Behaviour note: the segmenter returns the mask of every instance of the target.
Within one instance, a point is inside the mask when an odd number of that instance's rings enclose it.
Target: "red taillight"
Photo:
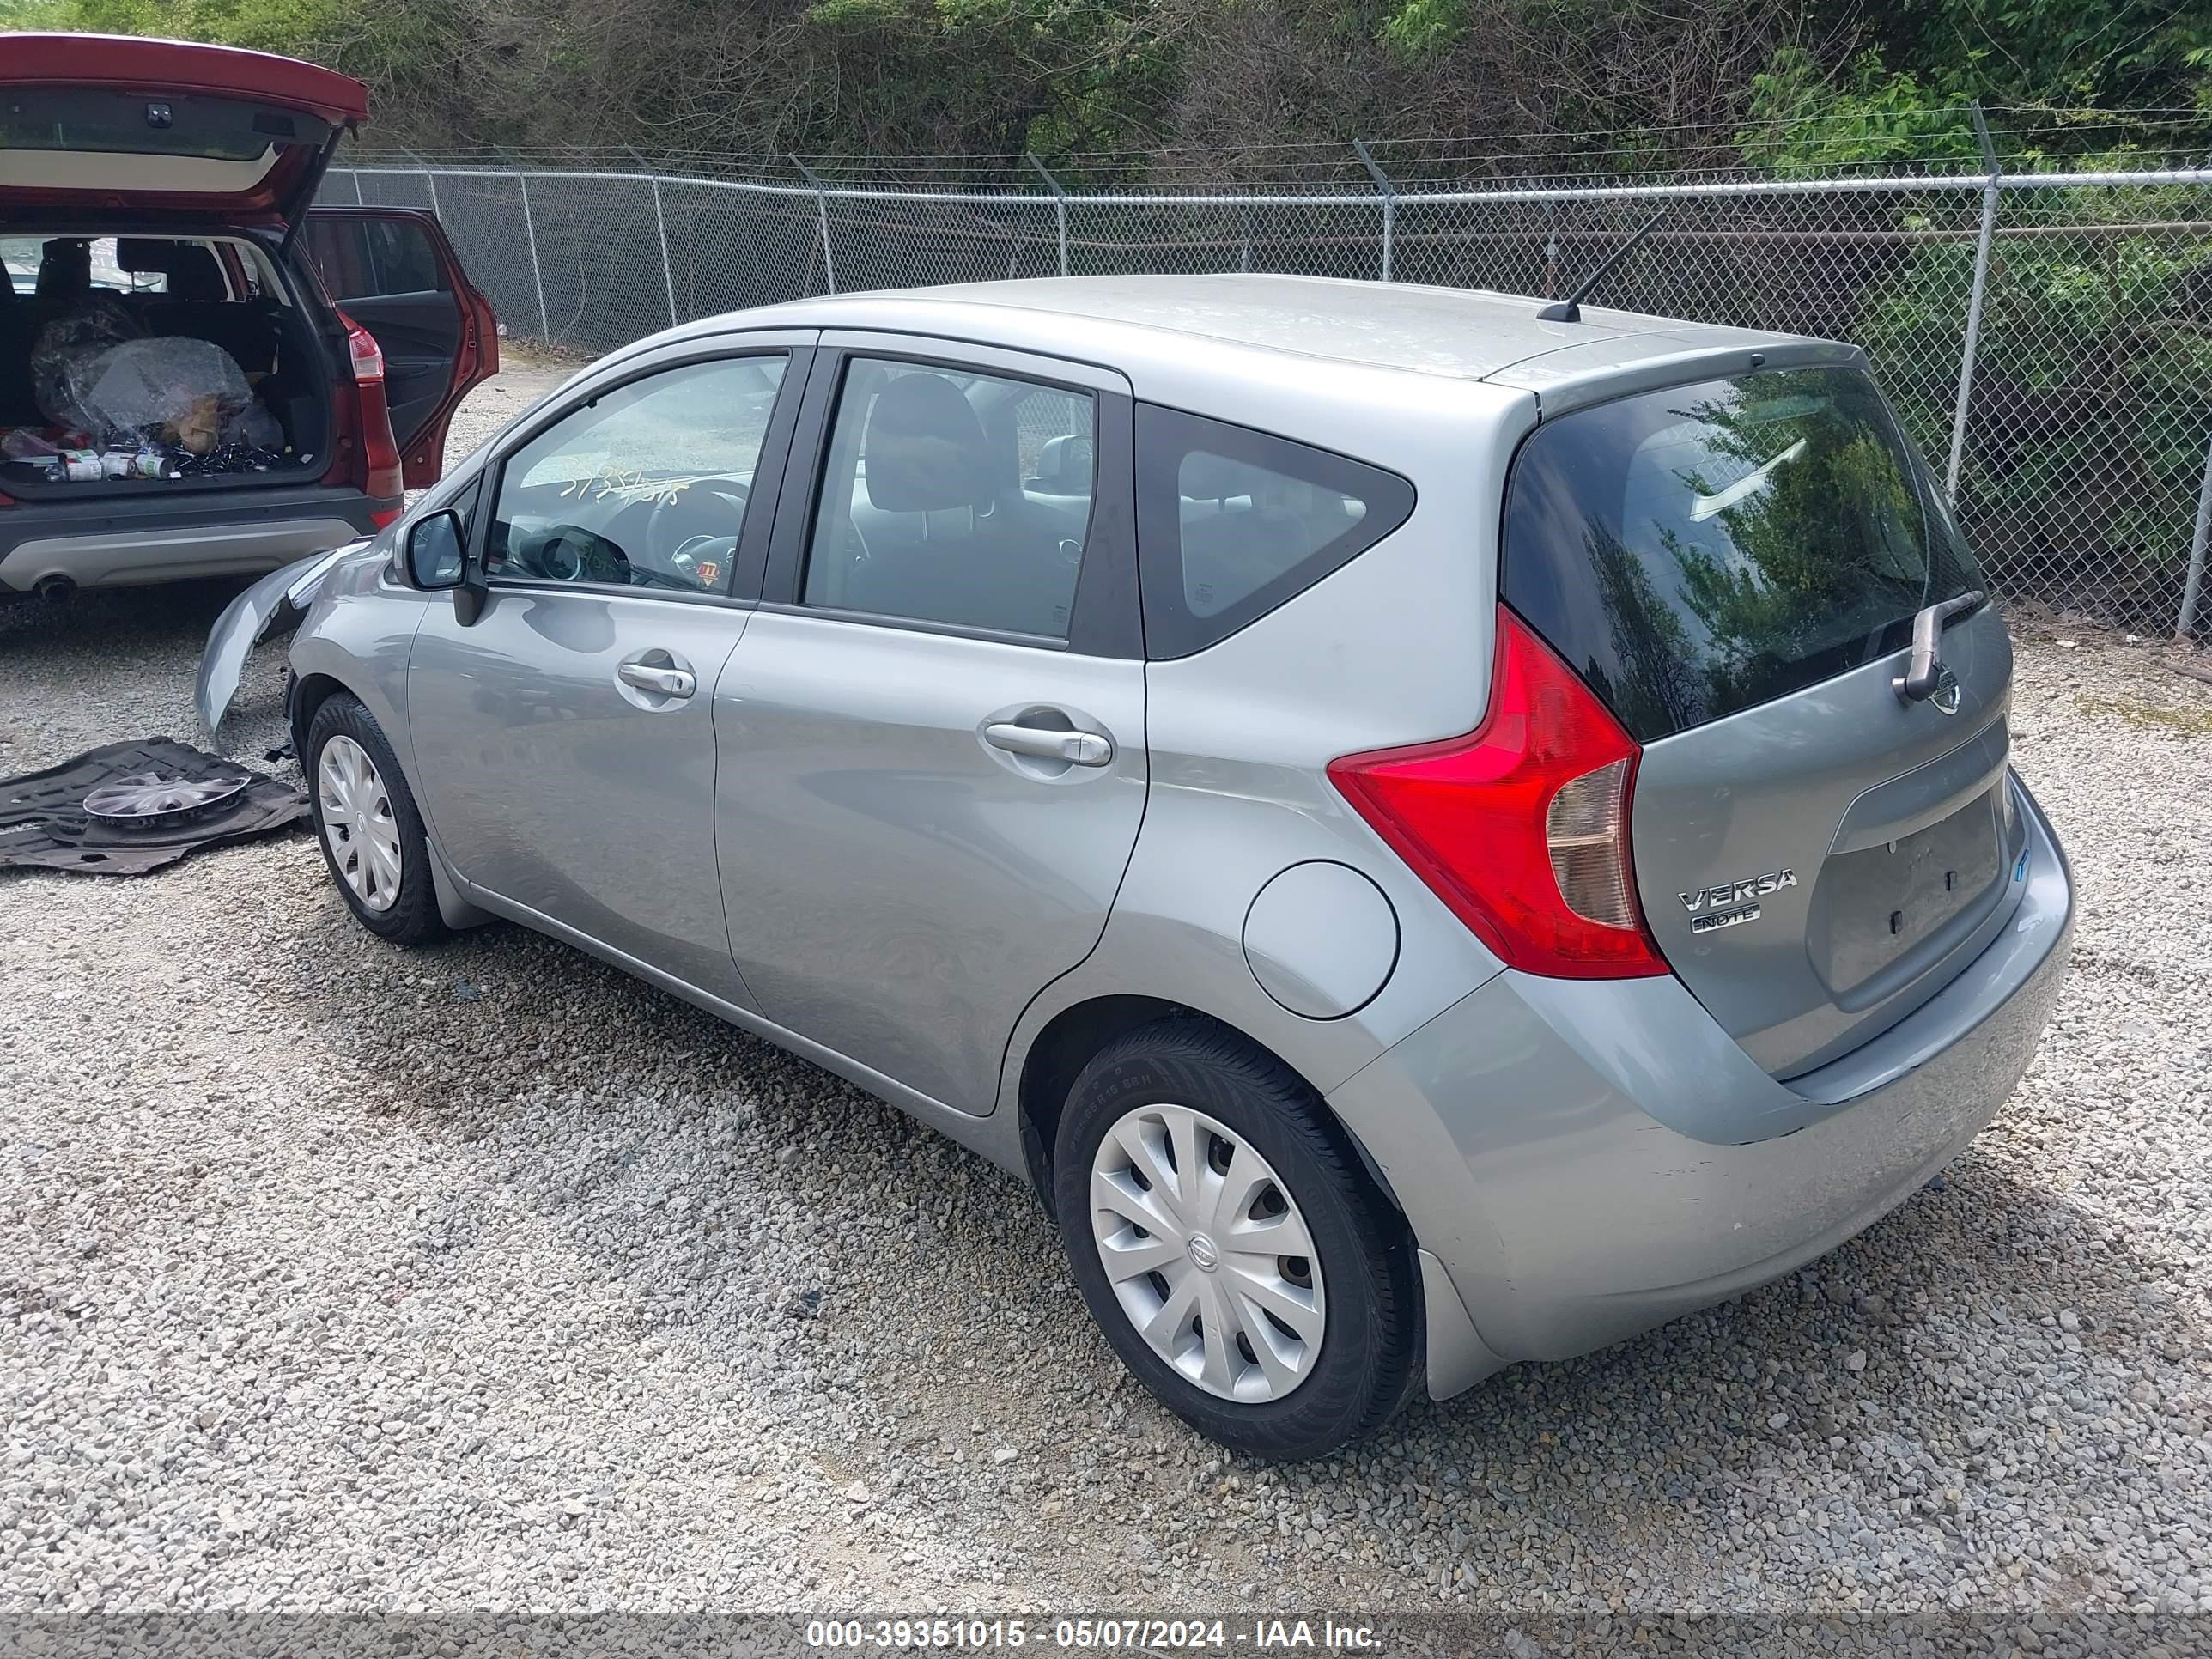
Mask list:
[[[396,516],[404,486],[401,459],[392,428],[386,392],[384,357],[374,337],[342,311],[337,313],[346,329],[349,354],[355,386],[363,488],[371,499],[392,503],[390,512]],[[377,519],[380,529],[389,520]]]
[[[1668,971],[1643,926],[1630,867],[1628,805],[1638,748],[1588,688],[1510,611],[1501,605],[1491,707],[1480,728],[1464,738],[1341,757],[1328,768],[1336,787],[1419,877],[1510,967],[1540,975],[1579,978],[1643,976]]]
[[[385,379],[385,363],[379,346],[372,335],[362,327],[348,319],[348,343],[353,376],[356,385],[382,384]]]
[[[372,524],[378,530],[387,527],[402,515],[404,507],[395,507],[385,509],[372,510],[368,515]]]

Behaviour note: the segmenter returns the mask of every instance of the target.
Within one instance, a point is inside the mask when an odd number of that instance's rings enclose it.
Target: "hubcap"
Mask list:
[[[317,787],[319,811],[325,841],[341,878],[366,908],[381,912],[396,902],[402,877],[402,854],[398,827],[386,786],[368,753],[351,737],[338,733],[325,743],[318,767]]]
[[[1130,1109],[1110,1127],[1094,1156],[1091,1183],[1091,1227],[1099,1256],[1122,1311],[1152,1350],[1194,1384],[1222,1398],[1257,1404],[1285,1396],[1312,1374],[1327,1322],[1324,1285],[1307,1226],[1288,1189],[1261,1155],[1219,1122],[1186,1106],[1155,1103]]]

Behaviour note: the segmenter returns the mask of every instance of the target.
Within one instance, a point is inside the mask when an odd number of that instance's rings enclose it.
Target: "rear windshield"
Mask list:
[[[0,106],[0,149],[153,154],[243,161],[262,157],[276,144],[321,144],[330,133],[327,123],[303,112],[268,108],[234,100],[175,93],[128,93],[73,87],[11,89]]]
[[[1508,487],[1503,579],[1505,600],[1582,673],[1638,740],[1648,742],[1804,687],[1903,647],[1918,610],[1978,585],[1978,573],[1937,493],[1870,380],[1857,370],[1825,368],[1771,371],[1630,397],[1545,422],[1520,449]]]

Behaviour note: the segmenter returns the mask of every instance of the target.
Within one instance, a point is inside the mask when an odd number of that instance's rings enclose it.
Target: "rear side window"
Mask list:
[[[1091,392],[991,374],[860,356],[849,362],[826,454],[801,599],[810,607],[1060,640],[1067,637],[1091,517],[1097,412]]]
[[[393,295],[443,291],[447,288],[444,269],[428,228],[419,221],[394,218],[361,218],[316,216],[309,216],[304,228],[305,247],[328,294],[335,301]]]
[[[1648,742],[1810,685],[1901,648],[1918,610],[1978,586],[1978,570],[1923,468],[1869,378],[1857,370],[1823,368],[1773,371],[1634,396],[1547,421],[1522,447],[1509,479],[1502,586],[1506,601],[1581,673],[1638,740]]]
[[[1187,656],[1236,632],[1334,571],[1402,524],[1414,506],[1413,487],[1399,476],[1340,455],[1260,431],[1141,404],[1135,411],[1139,549],[1147,652],[1155,659]]]

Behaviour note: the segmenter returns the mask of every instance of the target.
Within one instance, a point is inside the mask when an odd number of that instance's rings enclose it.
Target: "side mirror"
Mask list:
[[[1052,437],[1042,446],[1029,487],[1045,494],[1085,495],[1091,493],[1096,448],[1090,436],[1071,434]]]
[[[405,552],[405,565],[410,584],[422,592],[447,591],[462,586],[465,572],[465,553],[460,523],[456,514],[449,511],[431,514],[409,527]]]

